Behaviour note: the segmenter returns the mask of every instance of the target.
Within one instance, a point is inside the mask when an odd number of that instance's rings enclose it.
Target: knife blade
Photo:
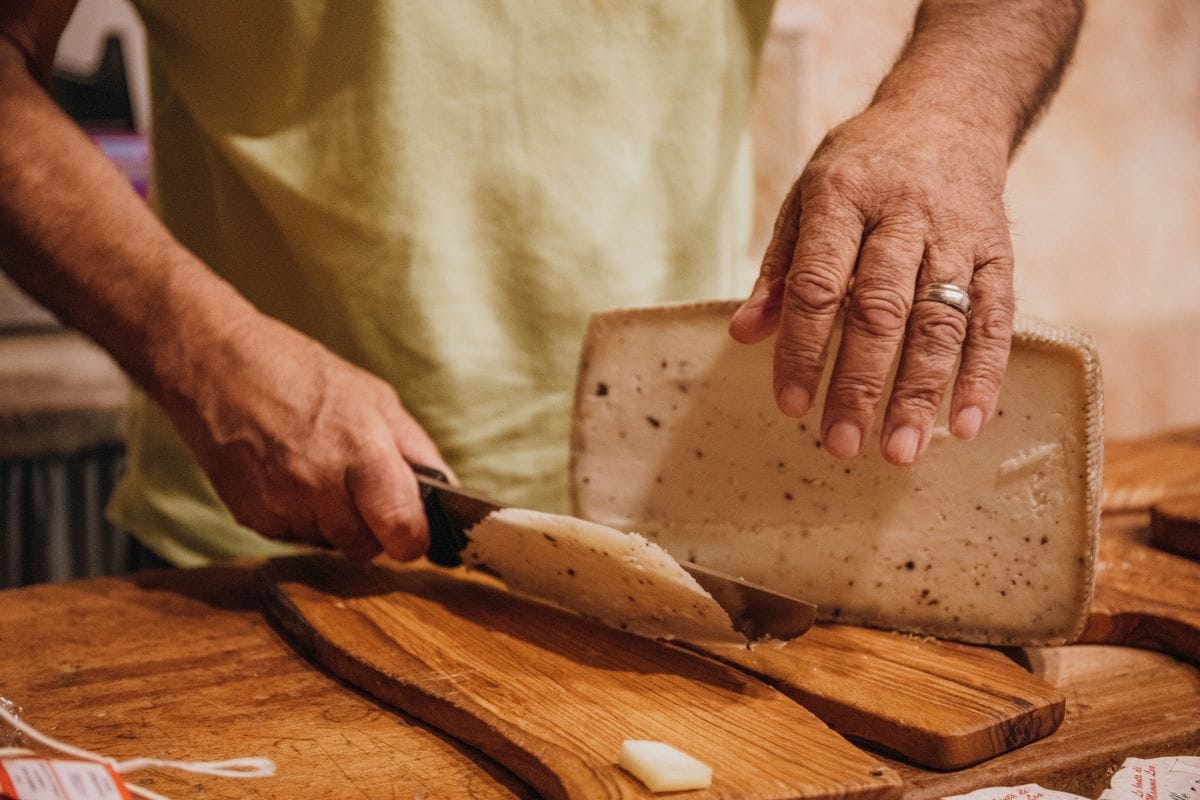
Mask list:
[[[735,629],[751,641],[768,637],[785,641],[800,635],[813,624],[816,614],[815,605],[693,563],[680,562],[680,566],[726,611]],[[482,495],[451,485],[439,471],[419,465],[411,465],[416,475],[429,524],[430,540],[427,558],[439,566],[454,567],[463,563],[462,552],[470,542],[468,531],[488,516],[505,506]]]

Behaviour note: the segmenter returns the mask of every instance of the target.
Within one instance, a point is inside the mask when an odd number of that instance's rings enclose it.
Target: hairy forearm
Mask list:
[[[1083,0],[924,0],[917,14],[913,34],[894,68],[881,84],[871,104],[884,104],[923,108],[953,116],[996,136],[997,145],[1012,153],[1055,89],[1071,56],[1083,14]]]
[[[78,128],[57,109],[31,73],[28,59],[13,45],[0,38],[0,163],[0,265],[25,289],[67,323],[103,345],[139,383],[157,395],[171,394],[194,365],[188,362],[204,341],[224,334],[255,313],[249,303],[172,238],[124,179]]]

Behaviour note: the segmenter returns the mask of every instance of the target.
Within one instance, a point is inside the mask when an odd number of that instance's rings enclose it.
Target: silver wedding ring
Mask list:
[[[953,284],[947,283],[930,283],[918,289],[913,302],[929,301],[938,302],[953,308],[965,315],[969,315],[971,307],[970,299],[967,291]]]

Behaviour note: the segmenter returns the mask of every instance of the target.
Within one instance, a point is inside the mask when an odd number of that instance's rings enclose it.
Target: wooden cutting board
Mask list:
[[[258,574],[267,611],[304,653],[347,682],[492,756],[548,798],[633,798],[654,796],[615,764],[623,738],[663,740],[713,766],[712,789],[689,793],[688,798],[897,798],[903,788],[895,773],[845,741],[799,705],[759,681],[717,662],[607,628],[440,570],[399,569],[353,564],[332,556],[305,556],[268,563]]]
[[[1064,718],[1064,697],[1055,689],[996,650],[849,626],[821,624],[782,648],[724,649],[715,654],[759,676],[805,706],[843,735],[921,766],[943,770],[958,769],[989,759],[1052,734]]]
[[[1163,651],[1200,665],[1200,561],[1162,550],[1152,544],[1149,528],[1144,524],[1124,525],[1111,518],[1101,534],[1100,561],[1095,596],[1087,625],[1080,642],[1123,645]]]
[[[1126,756],[1149,758],[1170,755],[1200,755],[1200,670],[1164,654],[1123,647],[1075,645],[1067,647],[1031,648],[1019,652],[1036,674],[1059,688],[1067,698],[1066,716],[1056,734],[971,768],[953,772],[931,772],[900,764],[893,764],[909,785],[904,800],[932,800],[968,793],[986,786],[1010,786],[1032,783],[1094,799],[1109,785],[1109,778]]]
[[[1190,497],[1178,498],[1161,502],[1152,507],[1150,525],[1150,542],[1157,548],[1200,561],[1200,495]]]
[[[1200,428],[1190,428],[1140,440],[1105,442],[1103,509],[1105,513],[1147,510],[1156,503],[1181,497],[1200,496]]]
[[[306,663],[266,625],[251,576],[245,568],[215,567],[147,573],[120,579],[109,578],[0,591],[0,693],[19,704],[24,720],[62,741],[122,760],[151,756],[167,759],[208,761],[243,756],[268,756],[278,766],[275,777],[247,780],[203,776],[162,768],[138,769],[129,779],[174,800],[276,800],[304,798],[391,800],[398,798],[471,798],[475,800],[538,800],[538,795],[496,763],[411,718],[380,705]],[[0,745],[7,743],[10,730],[0,725]]]

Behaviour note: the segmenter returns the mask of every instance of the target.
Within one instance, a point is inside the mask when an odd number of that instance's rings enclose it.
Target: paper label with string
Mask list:
[[[109,765],[92,762],[21,756],[10,758],[0,758],[0,800],[131,800],[131,796],[120,776]]]

